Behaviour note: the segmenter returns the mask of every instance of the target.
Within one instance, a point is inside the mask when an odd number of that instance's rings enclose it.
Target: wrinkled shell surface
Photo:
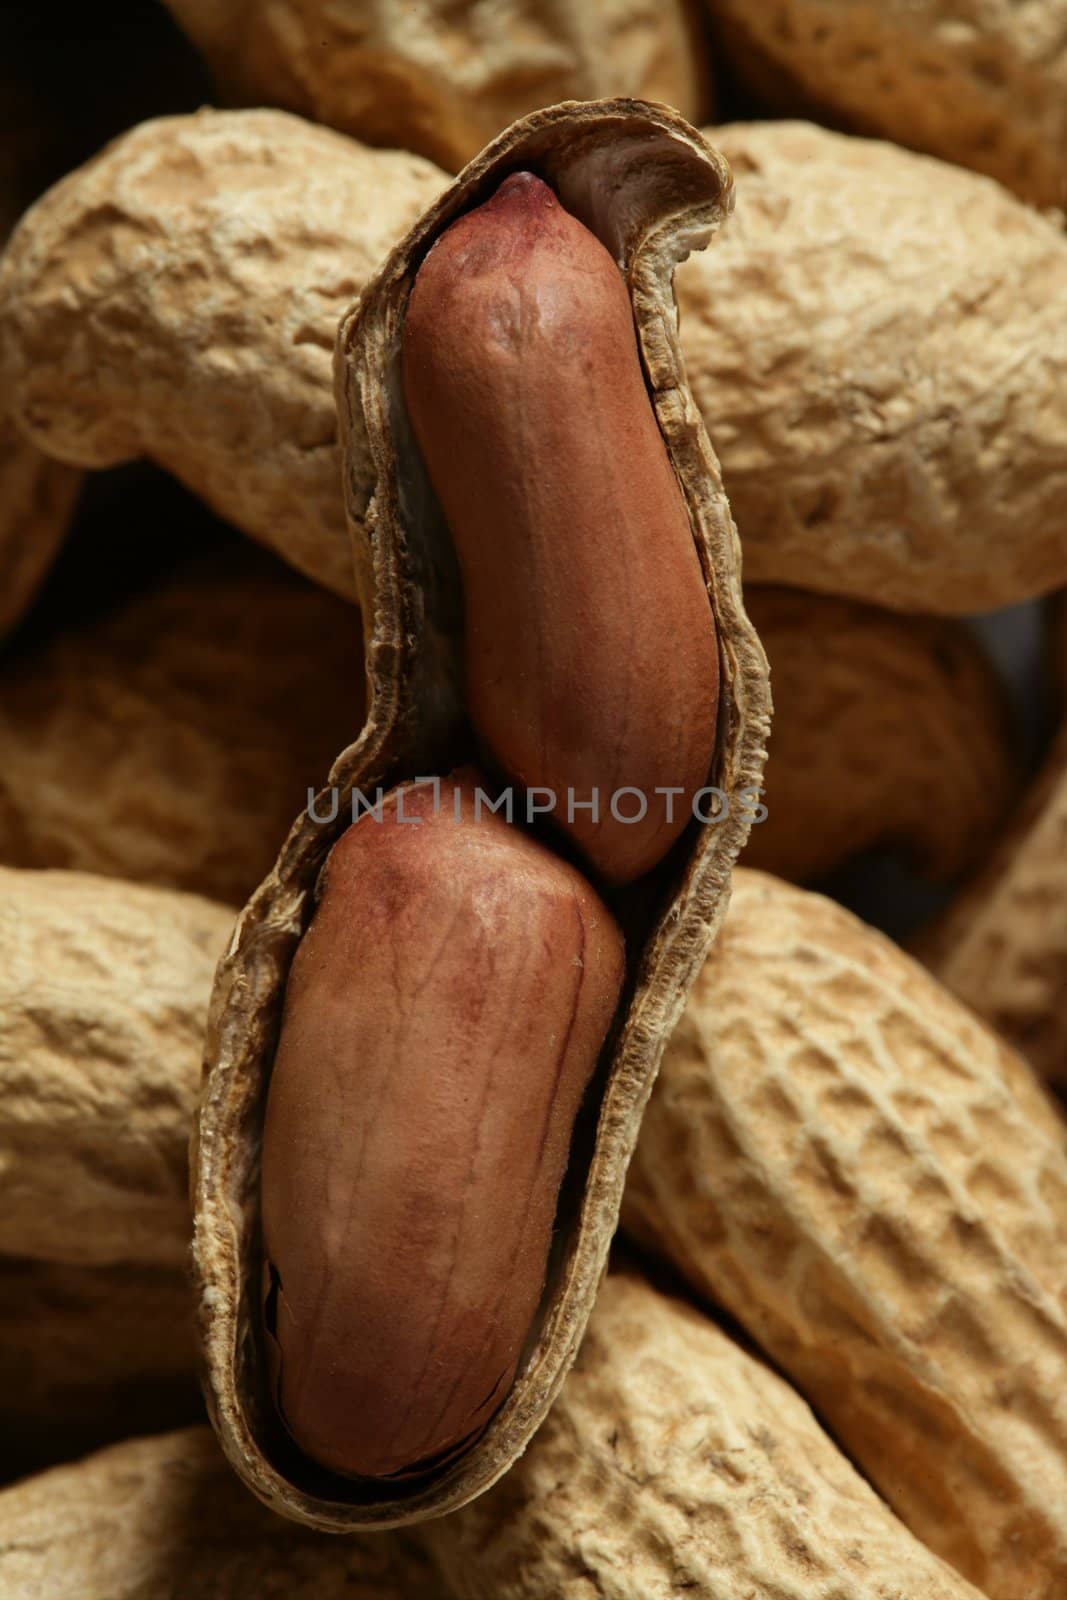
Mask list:
[[[821,110],[861,131],[885,137],[989,174],[1035,204],[1067,206],[1067,4],[1060,0],[859,0],[705,0],[729,63],[777,109],[805,113]]]
[[[337,319],[388,249],[445,182],[431,164],[404,152],[373,151],[282,112],[203,113],[143,123],[50,190],[23,218],[0,262],[0,353],[12,410],[20,426],[48,455],[98,469],[144,455],[166,467],[222,515],[331,589],[352,593],[351,562],[340,492],[330,365]]]
[[[975,1591],[906,1532],[821,1429],[806,1405],[775,1373],[744,1351],[696,1310],[659,1294],[637,1279],[611,1274],[602,1287],[578,1361],[531,1448],[501,1483],[475,1504],[419,1529],[459,1600],[671,1600],[682,1595],[719,1600],[979,1600]]]
[[[174,1267],[155,1268],[139,1264],[87,1268],[0,1257],[0,1475],[22,1475],[131,1434],[171,1427],[203,1418],[195,1374],[195,1347],[192,1300],[185,1270]]]
[[[322,782],[337,748],[362,725],[364,706],[362,639],[357,609],[299,580],[279,564],[249,547],[187,567],[176,578],[82,628],[69,631],[0,670],[0,861],[19,867],[65,867],[189,890],[240,904],[267,872],[293,817]]]
[[[186,1175],[186,1139],[197,1088],[204,1022],[214,967],[226,944],[234,913],[205,899],[72,873],[21,872],[0,868],[0,1189],[0,1252],[58,1262],[97,1264],[127,1261],[180,1265],[186,1260],[190,1230]]]
[[[0,1493],[0,1590],[6,1596],[53,1600],[257,1600],[447,1600],[444,1592],[419,1554],[406,1550],[394,1536],[380,1534],[363,1539],[329,1540],[283,1522],[259,1507],[234,1479],[207,1428],[199,1427],[116,1445],[74,1465],[58,1468]]]
[[[481,0],[458,7],[447,0],[426,0],[417,7],[391,0],[172,0],[165,3],[202,52],[225,95],[244,104],[279,104],[374,144],[416,151],[454,172],[518,116],[563,100],[628,95],[669,103],[695,123],[706,116],[708,72],[694,0],[531,0]]]
[[[995,607],[1067,583],[1061,509],[1067,494],[1067,238],[987,180],[889,146],[782,123],[715,130],[738,181],[738,214],[714,249],[680,267],[677,283],[687,375],[717,450],[746,548],[746,578],[850,595],[899,609],[957,613]],[[446,178],[421,158],[373,150],[279,112],[207,113],[143,124],[48,194],[24,219],[0,268],[0,338],[17,418],[44,450],[95,467],[146,454],[163,463],[225,516],[339,593],[354,594],[341,497],[328,354],[339,313]],[[369,444],[357,419],[349,435],[349,515],[362,522],[372,482]]]
[[[1067,236],[985,178],[893,147],[790,122],[722,127],[709,134],[729,160],[737,186],[736,218],[715,248],[681,266],[677,280],[682,344],[693,391],[719,455],[731,503],[744,540],[746,582],[773,582],[841,594],[898,609],[951,614],[990,609],[1051,590],[1067,581],[1063,509],[1067,492]]]
[[[901,846],[923,872],[936,879],[954,877],[984,855],[1020,784],[1020,766],[999,681],[972,634],[956,620],[908,617],[832,597],[776,588],[746,588],[746,604],[770,660],[776,712],[765,778],[766,820],[753,828],[742,861],[794,880],[820,876],[864,849],[882,845]]]
[[[1067,1086],[1067,730],[1065,726],[1018,815],[987,864],[932,927],[923,931],[915,942],[915,953],[940,981],[1017,1048],[1044,1077]]]
[[[1023,1062],[892,944],[831,902],[758,874],[741,872],[723,937],[694,988],[649,1105],[627,1190],[623,1223],[672,1260],[696,1288],[729,1308],[825,1417],[846,1448],[915,1534],[993,1596],[1056,1600],[1067,1587],[1067,1127]]]
[[[630,918],[632,996],[601,1064],[584,1125],[575,1139],[544,1301],[520,1373],[507,1399],[476,1446],[434,1476],[385,1493],[319,1474],[285,1451],[269,1406],[257,1342],[259,1266],[258,1167],[263,1102],[289,965],[312,910],[317,872],[350,811],[351,790],[448,769],[464,756],[467,736],[457,687],[461,613],[451,545],[414,455],[398,399],[399,322],[418,260],[455,214],[491,193],[506,172],[534,168],[611,250],[627,278],[657,420],[685,495],[718,627],[722,686],[714,779],[730,794],[759,782],[769,715],[766,661],[741,605],[738,543],[712,451],[684,382],[669,286],[676,259],[705,243],[729,204],[729,177],[714,151],[669,109],[620,101],[555,107],[517,124],[486,150],[400,244],[338,335],[338,401],[343,435],[353,440],[346,482],[367,642],[368,722],[357,744],[340,753],[331,776],[340,791],[339,818],[327,827],[306,817],[297,822],[273,873],[245,909],[216,982],[206,1045],[207,1072],[194,1158],[195,1246],[209,1409],[227,1456],[255,1493],[284,1514],[337,1531],[421,1520],[467,1502],[507,1470],[542,1420],[578,1348],[614,1229],[625,1170],[660,1053],[725,910],[731,865],[749,828],[740,804],[721,825],[696,829],[641,887]],[[378,477],[369,531],[363,520],[364,415]]]

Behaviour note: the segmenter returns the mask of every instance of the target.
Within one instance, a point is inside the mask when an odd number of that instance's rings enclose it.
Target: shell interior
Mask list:
[[[718,628],[721,678],[717,750],[710,780],[729,793],[760,784],[770,712],[767,664],[741,601],[739,545],[713,452],[684,378],[672,285],[676,263],[705,243],[733,204],[729,170],[721,157],[672,110],[636,101],[566,102],[515,123],[466,168],[391,254],[339,330],[336,367],[340,435],[366,430],[377,475],[369,507],[345,468],[345,490],[367,637],[368,714],[361,736],[336,758],[326,790],[295,823],[274,870],[245,908],[217,975],[208,1029],[204,1086],[193,1147],[194,1247],[206,1395],[216,1431],[231,1462],[255,1494],[283,1514],[325,1530],[344,1531],[414,1522],[460,1506],[488,1488],[521,1453],[546,1413],[578,1349],[616,1225],[625,1173],[662,1051],[727,907],[730,870],[750,827],[742,807],[714,825],[691,824],[661,866],[616,902],[632,959],[624,1001],[575,1134],[541,1309],[511,1393],[473,1444],[427,1474],[385,1482],[350,1480],[320,1470],[298,1453],[281,1429],[267,1395],[260,1328],[259,1153],[265,1099],[291,957],[313,911],[317,879],[328,851],[350,820],[353,792],[447,771],[473,752],[461,694],[462,595],[451,541],[411,436],[400,385],[400,344],[407,297],[424,253],[455,217],[486,199],[509,172],[526,168],[539,174],[612,253],[630,289],[648,389],[683,492]]]

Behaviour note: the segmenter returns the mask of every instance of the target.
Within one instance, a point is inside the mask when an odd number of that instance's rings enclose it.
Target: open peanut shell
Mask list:
[[[352,818],[352,793],[449,770],[470,756],[473,745],[461,694],[462,602],[454,551],[411,435],[398,374],[403,316],[415,274],[430,245],[458,215],[485,200],[512,170],[533,170],[611,251],[630,290],[649,393],[683,492],[718,628],[721,680],[717,746],[709,781],[732,796],[760,784],[770,712],[767,661],[742,606],[739,545],[716,459],[684,378],[672,284],[676,263],[707,242],[733,203],[729,168],[703,138],[669,108],[628,100],[561,104],[517,121],[470,164],[397,246],[341,325],[335,361],[341,440],[369,437],[377,484],[364,531],[354,505],[359,488],[345,470],[366,639],[367,721],[357,741],[341,752],[312,811],[335,819],[298,818],[272,872],[244,909],[216,978],[206,1045],[206,1076],[193,1147],[194,1248],[207,1401],[223,1449],[248,1486],[278,1512],[324,1530],[345,1531],[411,1523],[458,1508],[488,1488],[522,1453],[557,1394],[582,1338],[617,1222],[624,1178],[661,1054],[727,908],[731,868],[748,832],[751,812],[735,802],[725,819],[705,825],[693,820],[660,866],[615,902],[627,934],[629,979],[575,1133],[541,1305],[510,1393],[483,1433],[466,1449],[422,1476],[370,1481],[332,1476],[300,1455],[276,1418],[268,1391],[260,1313],[259,1164],[264,1107],[291,957],[314,911],[317,879],[330,848]]]

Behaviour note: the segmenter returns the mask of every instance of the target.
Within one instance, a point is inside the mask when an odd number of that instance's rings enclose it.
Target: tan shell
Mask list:
[[[896,947],[831,902],[755,873],[741,872],[723,937],[694,988],[649,1106],[627,1188],[623,1223],[673,1262],[697,1289],[729,1308],[823,1415],[846,1449],[916,1535],[993,1596],[1056,1600],[1067,1588],[1067,1127],[1024,1064]]]
[[[612,1273],[603,1284],[581,1355],[549,1417],[525,1456],[497,1487],[470,1507],[418,1530],[460,1600],[661,1600],[684,1595],[696,1600],[960,1600],[978,1600],[977,1592],[907,1532],[821,1429],[805,1403],[776,1375],[692,1307],[661,1295],[639,1279]]]
[[[103,467],[146,455],[171,471],[224,516],[335,591],[352,594],[351,562],[340,494],[330,364],[337,319],[392,244],[442,186],[445,178],[429,163],[403,152],[373,151],[281,112],[204,113],[143,123],[53,188],[22,219],[0,263],[0,348],[12,410],[23,430],[47,453],[87,467]]]
[[[293,815],[320,784],[336,749],[363,723],[364,695],[360,618],[356,609],[300,580],[265,554],[245,546],[188,566],[156,589],[0,668],[0,860],[20,867],[65,867],[186,889],[239,905],[266,874]]]
[[[956,620],[904,616],[832,597],[783,589],[746,587],[746,605],[770,659],[776,715],[765,777],[766,820],[754,827],[742,858],[744,864],[798,880],[823,875],[862,850],[881,845],[901,846],[922,872],[935,879],[952,878],[984,856],[1020,785],[1020,767],[1001,684],[970,631]]]
[[[1066,724],[1014,822],[987,862],[942,915],[914,941],[914,954],[953,992],[1024,1055],[1042,1076],[1067,1086],[1067,728]]]
[[[1067,236],[986,179],[888,145],[836,135],[802,123],[725,126],[710,133],[735,171],[737,218],[717,249],[689,261],[677,274],[683,348],[693,392],[722,460],[725,483],[744,539],[746,579],[843,594],[895,609],[948,614],[996,608],[1067,583],[1063,506],[1067,501]]]
[[[1067,206],[1067,5],[1058,0],[900,0],[788,0],[705,0],[722,52],[732,68],[778,110],[806,114],[822,111],[862,132],[878,135],[988,174],[1036,204]]]
[[[735,168],[740,201],[734,225],[718,247],[678,271],[683,350],[693,394],[723,460],[725,479],[746,543],[747,579],[846,594],[897,609],[952,613],[995,607],[1067,583],[1067,544],[1061,536],[1067,465],[1059,420],[1067,409],[1067,238],[987,181],[904,151],[795,124],[726,127],[713,134]],[[373,150],[279,112],[207,113],[143,124],[46,195],[24,218],[0,267],[0,340],[16,417],[41,447],[68,460],[99,467],[145,453],[169,468],[225,516],[338,593],[355,594],[345,530],[327,358],[339,312],[446,178],[421,158]],[[362,519],[372,483],[369,443],[351,430],[349,512]]]
[[[358,742],[339,755],[330,778],[341,793],[337,819],[327,827],[301,817],[268,879],[246,908],[217,979],[207,1043],[208,1072],[194,1160],[195,1242],[209,1406],[226,1454],[251,1488],[277,1510],[323,1528],[342,1530],[420,1520],[467,1502],[508,1469],[540,1423],[575,1356],[614,1230],[624,1174],[659,1056],[725,909],[731,865],[748,829],[742,806],[734,804],[728,821],[699,830],[649,878],[632,910],[631,969],[636,986],[610,1060],[602,1062],[598,1125],[577,1138],[540,1322],[512,1393],[478,1443],[439,1474],[376,1498],[347,1481],[311,1473],[273,1432],[258,1340],[258,1159],[263,1101],[288,967],[312,911],[318,869],[346,821],[352,789],[449,768],[465,750],[458,690],[458,592],[448,537],[429,493],[420,488],[396,386],[397,328],[418,259],[458,211],[479,202],[509,170],[534,166],[612,251],[625,270],[659,424],[686,497],[718,624],[723,684],[714,780],[730,794],[759,781],[769,714],[765,659],[741,605],[738,543],[710,446],[686,389],[675,337],[669,281],[677,257],[705,243],[730,203],[729,174],[717,155],[673,112],[633,101],[553,107],[514,126],[476,160],[398,246],[338,335],[338,397],[342,434],[355,442],[346,478],[367,637],[369,720]],[[378,476],[368,538],[360,518],[364,412]]]
[[[5,1443],[0,1461],[0,1477],[22,1475],[128,1435],[202,1420],[202,1406],[195,1378],[195,1345],[191,1298],[185,1271],[173,1267],[155,1268],[138,1264],[88,1268],[0,1258],[0,1435]]]
[[[208,1429],[202,1426],[155,1437],[128,1441],[0,1492],[0,1590],[6,1597],[41,1600],[450,1600],[423,1557],[401,1544],[400,1537],[380,1534],[362,1539],[328,1540],[269,1516],[234,1480]]]
[[[633,1279],[614,1274],[605,1284],[577,1365],[529,1452],[497,1488],[468,1509],[408,1532],[326,1539],[269,1515],[233,1479],[206,1428],[128,1442],[0,1493],[0,1590],[55,1600],[169,1600],[179,1596],[262,1597],[266,1600],[549,1600],[651,1600],[682,1593],[725,1600],[829,1600],[978,1600],[977,1592],[908,1534],[824,1434],[802,1400],[767,1367],[743,1351],[696,1311]]]
[[[0,870],[0,1170],[4,1195],[0,1213],[0,1252],[74,1264],[134,1261],[178,1266],[185,1261],[190,1230],[186,1185],[186,1136],[197,1087],[201,1040],[212,974],[232,923],[234,913],[205,899],[72,873]]]
[[[395,0],[280,0],[166,0],[167,6],[205,56],[217,84],[231,103],[283,106],[377,145],[393,145],[422,154],[455,172],[500,130],[525,113],[564,100],[626,95],[665,101],[694,123],[708,115],[710,76],[695,0],[597,0],[577,6],[554,0],[506,0],[458,7],[447,0],[425,0],[417,7]]]

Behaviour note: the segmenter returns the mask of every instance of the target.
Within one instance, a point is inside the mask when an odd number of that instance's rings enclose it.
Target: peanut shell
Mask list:
[[[1044,1078],[1067,1086],[1067,729],[1065,725],[1017,815],[985,865],[934,923],[920,931],[913,951],[946,987],[1016,1048]]]
[[[991,1596],[1055,1600],[1067,1585],[1067,1126],[1025,1064],[897,948],[832,902],[756,873],[741,872],[724,935],[695,986],[648,1108],[624,1203],[624,1224],[671,1261],[699,1291],[727,1307],[818,1409],[846,1449],[916,1535]]]
[[[1062,420],[1067,413],[1067,239],[1061,229],[983,178],[886,144],[838,135],[798,122],[719,127],[711,135],[733,168],[738,194],[737,217],[716,248],[680,267],[677,284],[682,343],[693,392],[722,460],[724,479],[745,545],[746,580],[840,593],[894,609],[949,614],[992,609],[1051,590],[1067,581],[1067,542],[1062,534],[1067,472]]]
[[[1062,0],[962,0],[776,0],[759,6],[748,0],[706,0],[719,44],[732,69],[778,111],[828,116],[862,132],[877,135],[988,174],[1036,205],[1067,207],[1067,7]]]
[[[40,1469],[128,1435],[177,1426],[203,1418],[195,1372],[195,1347],[191,1295],[184,1270],[132,1264],[87,1268],[0,1257],[0,1475],[9,1476]]]
[[[748,579],[840,593],[898,609],[950,613],[992,608],[1067,584],[1067,548],[1060,534],[1067,468],[1058,429],[1067,401],[1067,238],[987,180],[901,150],[795,123],[726,127],[713,133],[737,172],[739,214],[714,251],[678,271],[682,345],[693,394],[716,443],[746,545]],[[171,470],[229,519],[340,594],[355,594],[339,496],[335,417],[326,386],[326,354],[340,310],[445,177],[421,158],[371,150],[279,112],[206,113],[143,124],[50,192],[24,218],[0,267],[0,345],[15,418],[41,448],[66,460],[99,467],[145,453]],[[369,444],[355,422],[348,433],[349,513],[362,520],[373,481]]]
[[[48,1600],[288,1600],[449,1600],[425,1559],[392,1536],[327,1541],[270,1516],[235,1483],[207,1427],[193,1428],[118,1444],[73,1465],[60,1467],[0,1492],[0,1589],[5,1595]]]
[[[124,1443],[0,1492],[0,1585],[6,1591],[58,1600],[185,1600],[188,1595],[259,1595],[268,1600],[575,1600],[659,1600],[681,1592],[727,1600],[977,1600],[977,1592],[908,1534],[824,1434],[806,1406],[786,1384],[693,1309],[619,1273],[605,1283],[580,1359],[531,1450],[500,1485],[476,1505],[413,1532],[327,1541],[270,1516],[234,1483],[206,1428]]]
[[[283,106],[376,145],[394,145],[426,156],[455,172],[502,128],[523,114],[563,100],[626,95],[667,102],[692,121],[702,120],[708,108],[709,74],[695,0],[602,0],[581,6],[560,5],[553,0],[514,0],[460,7],[437,0],[413,8],[396,0],[331,0],[276,0],[267,8],[253,0],[165,0],[171,12],[205,56],[217,84],[231,103]]]
[[[937,880],[955,877],[984,855],[1022,782],[1002,685],[970,631],[956,620],[904,616],[830,596],[747,586],[746,604],[769,657],[775,694],[775,721],[765,778],[766,819],[754,827],[743,856],[745,865],[803,881],[827,873],[857,853],[878,846],[900,846],[923,874]]]
[[[356,609],[295,578],[286,568],[249,546],[184,567],[174,578],[0,668],[0,860],[12,866],[70,868],[188,890],[239,904],[265,875],[294,812],[321,783],[336,747],[363,723],[364,698],[360,619]]]
[[[612,1273],[602,1288],[579,1358],[545,1424],[523,1458],[498,1486],[473,1505],[418,1530],[458,1600],[663,1600],[684,1595],[697,1600],[978,1600],[977,1592],[907,1532],[821,1429],[805,1404],[783,1380],[689,1305],[658,1293],[640,1279]]]
[[[351,564],[340,492],[330,366],[336,320],[390,246],[445,182],[431,163],[399,151],[374,151],[282,112],[206,112],[148,122],[117,139],[90,163],[62,180],[26,213],[0,261],[0,352],[13,414],[22,430],[48,455],[96,469],[146,455],[168,469],[221,514],[338,593],[352,594]]]
[[[4,1201],[0,1211],[0,1253],[82,1265],[133,1262],[178,1266],[186,1260],[190,1230],[186,1177],[186,1136],[197,1087],[203,1026],[214,968],[231,930],[232,911],[197,897],[66,872],[24,872],[0,868],[0,1154]]]
[[[338,333],[337,379],[342,438],[352,441],[345,476],[367,646],[368,721],[358,741],[339,754],[330,777],[339,801],[331,822],[298,819],[273,872],[242,913],[231,952],[219,967],[206,1044],[207,1074],[194,1147],[195,1245],[209,1409],[224,1450],[249,1487],[276,1510],[324,1529],[342,1530],[417,1521],[468,1502],[508,1469],[540,1424],[575,1356],[605,1261],[625,1172],[660,1052],[724,912],[731,866],[748,830],[749,815],[736,796],[759,781],[769,717],[765,658],[742,608],[737,539],[713,454],[686,387],[676,336],[670,282],[678,257],[704,244],[731,202],[728,176],[716,153],[672,111],[628,100],[554,107],[517,123],[476,159],[395,249]],[[314,908],[315,884],[325,856],[351,817],[352,794],[450,768],[469,740],[460,694],[461,618],[455,557],[409,436],[398,377],[400,319],[421,254],[458,213],[493,192],[507,171],[535,169],[614,254],[631,294],[641,353],[660,429],[684,496],[718,628],[722,685],[713,781],[735,799],[727,820],[695,829],[643,883],[629,907],[628,950],[631,993],[599,1070],[587,1124],[573,1145],[546,1290],[518,1378],[480,1440],[436,1473],[400,1486],[359,1490],[336,1476],[316,1474],[284,1448],[273,1429],[259,1344],[258,1167],[264,1097],[289,965]],[[372,507],[364,522],[361,460],[368,437],[377,474]],[[330,817],[329,796],[322,796],[314,814]]]

